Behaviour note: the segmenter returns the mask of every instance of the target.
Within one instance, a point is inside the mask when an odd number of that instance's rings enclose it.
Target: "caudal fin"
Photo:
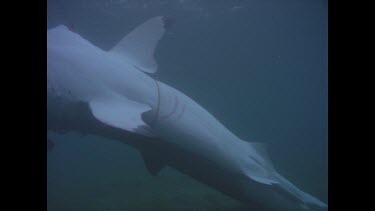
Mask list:
[[[299,189],[285,178],[278,174],[278,178],[280,182],[280,183],[277,184],[284,192],[291,195],[295,198],[297,198],[300,202],[300,206],[306,210],[323,210],[327,209],[328,205],[323,202],[307,193],[304,192]]]
[[[326,204],[318,199],[304,192],[303,193],[303,199],[305,203],[306,204],[304,205],[313,210],[323,210],[327,208],[328,207],[327,204]]]

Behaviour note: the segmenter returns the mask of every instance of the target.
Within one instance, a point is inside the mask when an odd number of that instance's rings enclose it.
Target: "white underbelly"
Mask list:
[[[158,112],[155,123],[154,128],[158,134],[160,136],[165,140],[179,147],[212,161],[226,168],[229,168],[233,171],[239,171],[239,156],[243,150],[242,141],[226,128],[207,111],[191,99],[177,90],[164,84],[159,82],[160,95],[159,102],[159,108],[155,108]]]

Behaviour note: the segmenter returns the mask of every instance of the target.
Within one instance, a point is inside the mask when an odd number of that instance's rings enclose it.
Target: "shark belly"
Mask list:
[[[208,112],[203,108],[187,96],[173,88],[160,82],[157,82],[159,87],[159,99],[157,105],[159,107],[153,107],[152,114],[146,120],[150,125],[157,136],[171,144],[185,151],[198,155],[235,174],[242,174],[241,162],[240,162],[243,150],[243,143]]]

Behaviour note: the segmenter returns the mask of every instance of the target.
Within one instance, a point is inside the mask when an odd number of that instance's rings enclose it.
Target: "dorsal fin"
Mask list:
[[[164,24],[165,25],[164,19],[161,15],[150,19],[136,28],[132,31],[126,36],[115,46],[110,50],[110,52],[121,56],[125,58],[130,62],[137,68],[145,72],[150,73],[155,73],[157,70],[157,64],[154,58],[154,53],[156,46],[158,42],[162,37],[165,32]]]

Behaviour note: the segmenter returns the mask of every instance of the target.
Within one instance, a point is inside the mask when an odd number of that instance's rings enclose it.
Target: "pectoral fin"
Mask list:
[[[98,120],[108,125],[118,128],[150,137],[154,137],[152,130],[141,118],[142,113],[147,111],[151,109],[148,105],[140,103],[133,101],[121,96],[113,95],[104,97],[100,97],[90,101],[89,105],[92,113]]]

